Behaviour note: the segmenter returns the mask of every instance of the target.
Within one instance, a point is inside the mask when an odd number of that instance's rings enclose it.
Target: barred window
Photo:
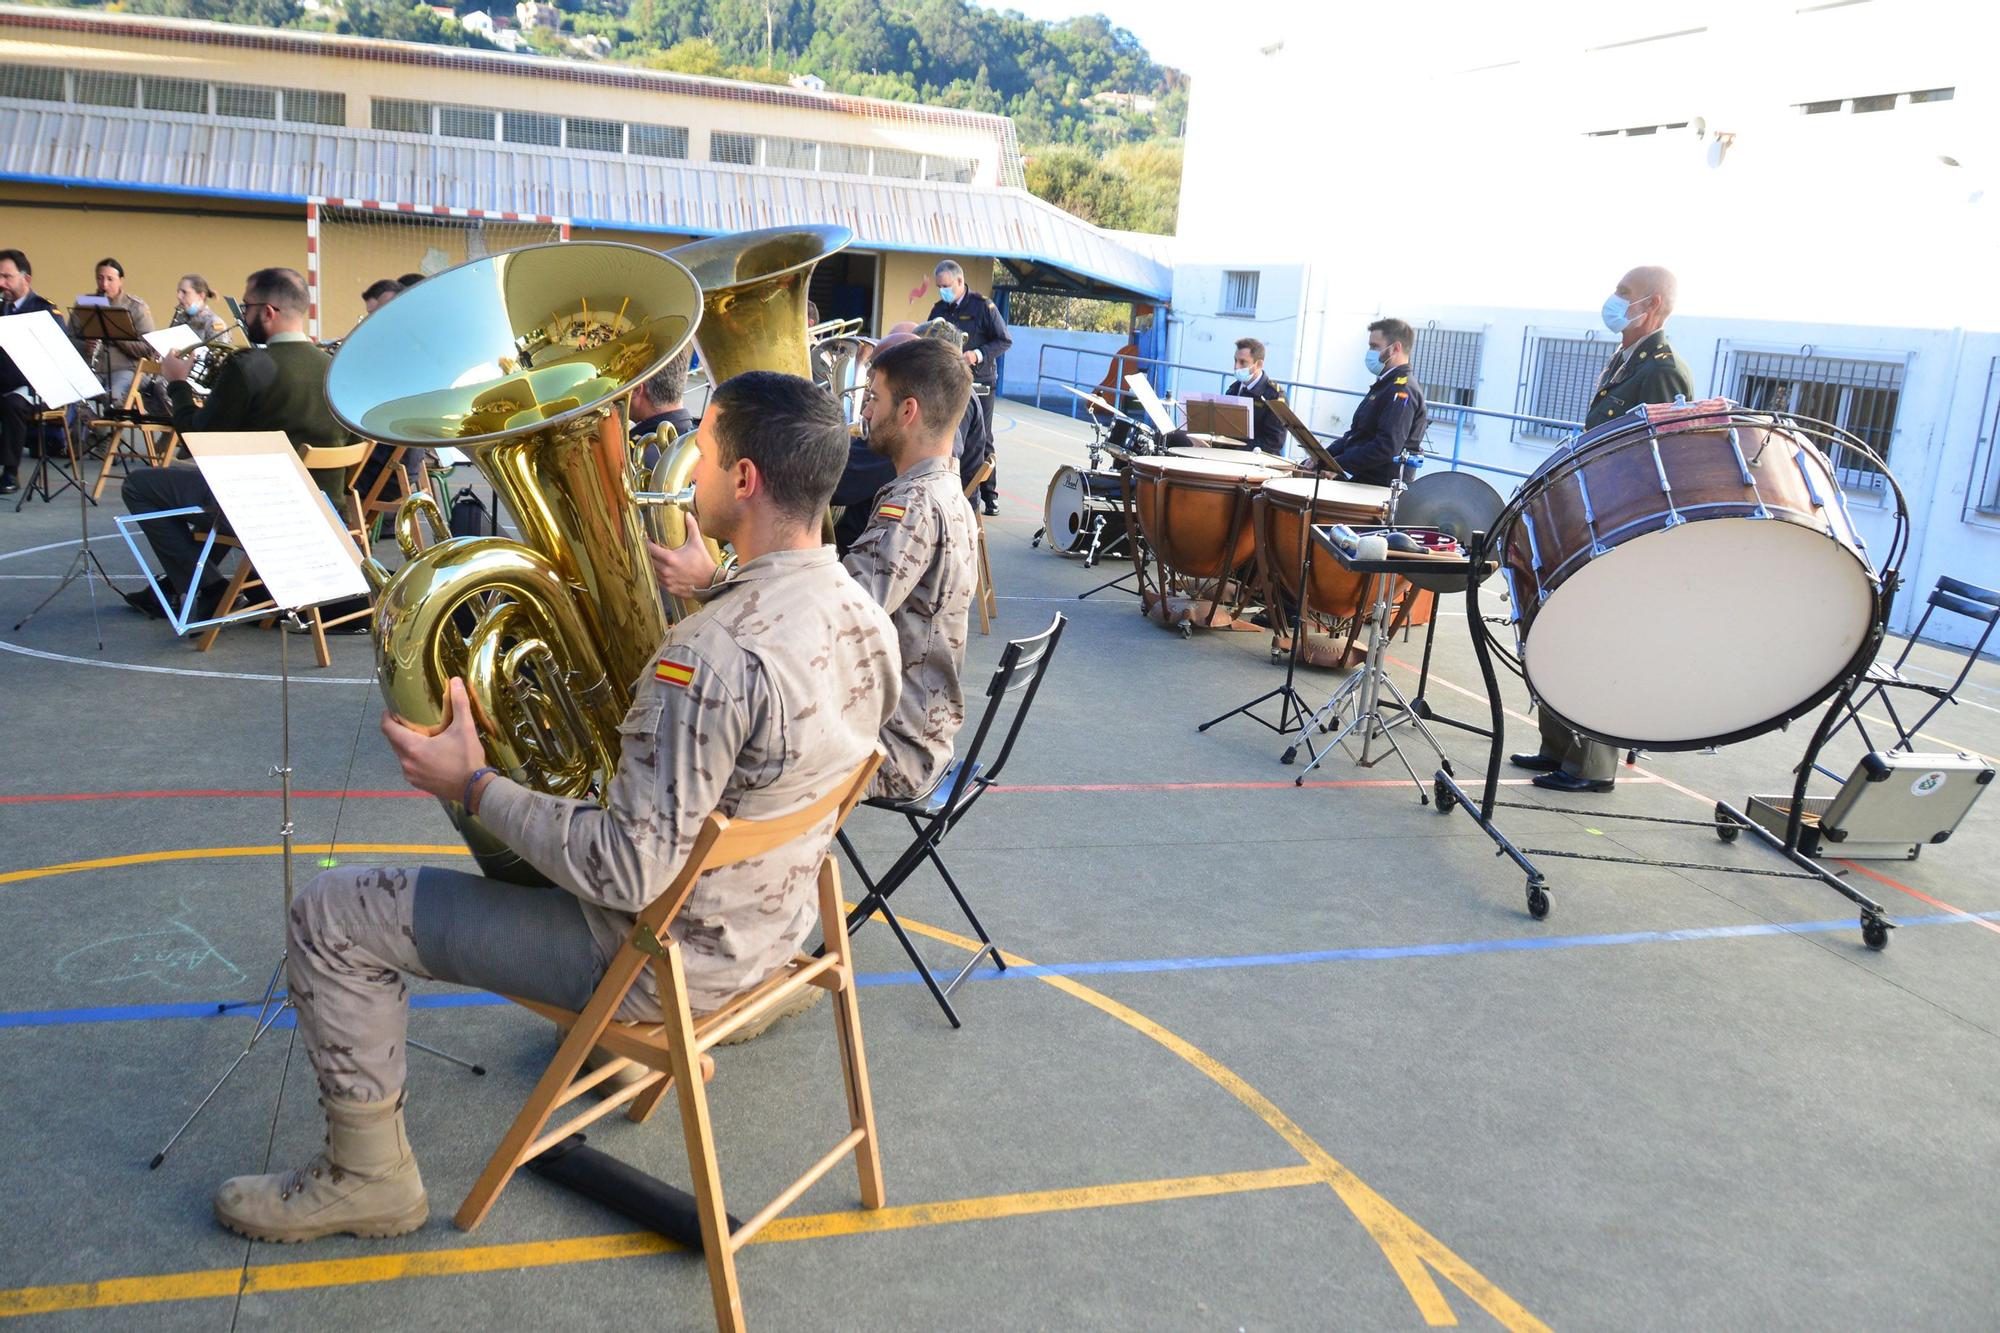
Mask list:
[[[202,81],[169,77],[146,76],[142,82],[143,105],[146,109],[161,111],[196,114],[205,114],[208,110],[208,85]]]
[[[924,180],[957,183],[971,183],[975,163],[968,159],[937,157],[926,157],[924,161]]]
[[[919,179],[922,159],[919,155],[899,150],[876,149],[873,154],[872,175],[909,179]]]
[[[710,160],[714,162],[748,166],[756,166],[758,142],[756,136],[745,134],[719,131],[711,133]]]
[[[492,110],[472,107],[447,105],[438,107],[438,132],[441,136],[491,141],[497,138],[497,116]]]
[[[1541,422],[1523,422],[1516,425],[1515,436],[1558,440],[1572,433],[1587,415],[1597,382],[1617,345],[1613,340],[1600,338],[1536,336],[1531,332],[1517,405],[1518,414],[1546,419]]]
[[[867,175],[869,171],[869,150],[864,146],[834,143],[821,143],[820,148],[820,170],[824,172],[854,175]]]
[[[599,152],[618,153],[622,151],[624,126],[621,122],[577,117],[570,117],[565,120],[564,141],[567,148]]]
[[[215,111],[218,116],[270,120],[277,120],[277,93],[275,89],[236,84],[222,83],[215,85],[216,101]]]
[[[283,95],[283,118],[289,122],[328,125],[344,125],[346,121],[345,93],[303,89],[287,89]]]
[[[1255,317],[1259,295],[1260,271],[1224,271],[1222,293],[1217,312],[1221,316]]]
[[[562,122],[559,116],[528,112],[502,111],[501,116],[501,138],[507,142],[539,146],[560,147],[562,142]]]
[[[817,141],[773,136],[764,139],[764,165],[775,168],[811,171],[818,169],[819,152]]]
[[[631,124],[629,128],[629,153],[662,158],[684,159],[688,157],[689,133],[686,127],[643,124]]]
[[[1733,351],[1724,378],[1727,395],[1753,409],[1787,413],[1837,426],[1855,436],[1886,463],[1892,445],[1905,367],[1903,362],[1778,353]],[[1832,460],[1842,485],[1851,489],[1878,490],[1885,484],[1879,466],[1860,452],[1836,445]]]
[[[101,71],[77,71],[74,75],[74,102],[90,105],[131,108],[139,105],[137,76]]]
[[[68,101],[62,69],[9,63],[0,65],[0,96],[25,100],[60,102]]]
[[[399,133],[428,134],[433,132],[434,106],[427,102],[398,99],[372,98],[371,103],[371,126],[376,130]]]
[[[1423,386],[1433,422],[1470,433],[1475,418],[1450,408],[1475,406],[1483,346],[1483,332],[1439,328],[1435,324],[1416,330],[1412,355],[1412,368],[1418,382]]]

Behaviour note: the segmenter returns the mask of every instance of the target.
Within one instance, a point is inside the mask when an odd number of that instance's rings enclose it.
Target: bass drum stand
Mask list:
[[[1496,799],[1503,758],[1505,716],[1489,627],[1480,604],[1481,578],[1472,574],[1466,585],[1466,616],[1490,710],[1489,749],[1483,783],[1475,800],[1444,763],[1432,778],[1437,813],[1461,808],[1525,876],[1526,905],[1531,918],[1545,920],[1552,910],[1549,882],[1532,856],[1820,882],[1859,907],[1862,941],[1872,951],[1886,948],[1895,925],[1882,905],[1849,885],[1801,850],[1806,789],[1821,752],[1866,676],[1866,662],[1853,669],[1838,685],[1797,767],[1785,834],[1782,839],[1727,801],[1717,801],[1711,819],[1699,820],[1630,814],[1600,809],[1583,810]],[[1792,870],[1576,852],[1562,849],[1518,846],[1496,825],[1494,810],[1501,807],[1584,817],[1592,821],[1612,820],[1707,829],[1724,843],[1732,843],[1745,831],[1792,865]],[[1908,547],[1909,520],[1905,496],[1882,460],[1862,442],[1831,424],[1790,417],[1791,422],[1821,433],[1874,464],[1893,491],[1897,518],[1883,566],[1871,637],[1878,644],[1886,628],[1893,598],[1901,583],[1899,564]],[[1504,558],[1505,537],[1520,510],[1518,494],[1476,548],[1473,569]],[[1526,677],[1510,653],[1506,655],[1511,670]],[[1633,751],[1645,747],[1618,741]]]

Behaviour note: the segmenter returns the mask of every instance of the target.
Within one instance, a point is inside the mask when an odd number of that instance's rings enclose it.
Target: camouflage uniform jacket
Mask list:
[[[902,657],[902,698],[881,737],[886,754],[870,794],[905,797],[927,790],[948,764],[966,711],[960,678],[969,630],[969,614],[976,583],[976,521],[950,457],[922,460],[880,490],[873,499],[869,524],[844,557],[846,570],[891,616]]]
[[[623,752],[605,804],[554,797],[501,778],[490,782],[479,798],[479,818],[538,869],[580,899],[606,957],[627,937],[635,914],[669,888],[708,813],[761,820],[796,810],[822,797],[866,756],[896,704],[900,664],[889,618],[838,564],[831,548],[770,553],[749,562],[696,613],[672,626],[651,667],[636,681],[633,704],[620,728]],[[832,834],[830,821],[772,854],[704,873],[670,930],[680,942],[695,1011],[709,1011],[786,963],[817,922],[816,873]],[[641,983],[657,1013],[652,970]],[[626,1018],[651,1017],[628,1000]]]

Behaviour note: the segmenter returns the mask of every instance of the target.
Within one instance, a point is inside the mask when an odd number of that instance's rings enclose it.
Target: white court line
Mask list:
[[[0,651],[47,661],[140,673],[254,682],[280,682],[285,678],[277,675],[166,667],[104,660],[50,652],[0,640]],[[375,678],[346,678],[296,674],[291,677],[292,684],[370,685],[375,683]]]

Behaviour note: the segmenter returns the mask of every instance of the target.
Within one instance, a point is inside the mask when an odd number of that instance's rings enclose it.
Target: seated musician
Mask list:
[[[683,350],[657,373],[638,386],[633,392],[628,410],[630,438],[635,441],[657,434],[663,426],[672,427],[676,439],[688,437],[696,430],[695,418],[686,409],[683,400],[692,355],[691,350]],[[644,453],[643,466],[650,470],[657,462],[660,450],[657,442],[648,445]]]
[[[849,463],[835,492],[833,503],[841,511],[834,524],[835,546],[845,556],[868,526],[872,511],[870,504],[877,492],[896,478],[896,466],[886,454],[869,446],[868,421],[865,413],[852,443]],[[978,401],[969,399],[952,438],[951,452],[962,486],[969,486],[984,458],[984,452],[970,448],[969,441],[980,438],[984,425]],[[898,323],[868,353],[869,357],[916,337],[938,340],[956,353],[962,352],[964,334],[946,320],[928,320],[921,325]]]
[[[1364,363],[1374,380],[1355,412],[1348,431],[1327,446],[1347,477],[1359,483],[1384,486],[1391,484],[1402,455],[1420,448],[1429,424],[1424,394],[1408,368],[1414,335],[1410,325],[1399,319],[1380,319],[1370,324]]]
[[[325,384],[331,358],[304,333],[309,299],[303,276],[288,267],[257,270],[246,279],[242,302],[244,331],[255,346],[235,352],[215,374],[207,399],[197,408],[187,382],[193,357],[169,353],[161,362],[179,432],[283,430],[295,447],[340,445],[351,438],[326,405]],[[123,480],[120,494],[128,511],[136,515],[199,505],[204,514],[153,520],[140,524],[161,565],[166,592],[178,610],[202,550],[194,534],[216,520],[214,500],[200,472],[191,464],[135,468]],[[207,619],[217,614],[225,580],[212,568],[196,596],[195,619]],[[161,619],[165,614],[149,588],[122,594],[131,607]],[[338,471],[315,478],[336,502],[346,479]]]
[[[152,348],[141,338],[108,341],[81,337],[92,307],[78,305],[69,312],[69,333],[81,356],[106,385],[105,403],[107,410],[121,407],[137,373],[138,362],[152,356]],[[96,295],[103,298],[110,307],[128,313],[134,332],[143,335],[156,327],[148,304],[125,287],[125,271],[118,259],[106,257],[95,268]]]
[[[972,395],[971,376],[956,348],[939,340],[916,338],[877,348],[871,361],[866,405],[869,447],[893,463],[894,477],[870,501],[868,527],[842,560],[847,571],[878,600],[895,625],[903,663],[902,700],[880,736],[886,753],[869,795],[905,798],[930,790],[951,760],[954,738],[965,717],[960,677],[976,580],[976,520],[950,461],[950,441]],[[710,587],[718,572],[691,519],[689,539],[678,550],[650,547],[662,587],[678,597],[698,596]]]
[[[176,306],[170,321],[171,326],[189,326],[204,341],[218,339],[225,330],[225,321],[211,308],[215,293],[206,279],[198,273],[189,273],[182,277],[176,289]]]
[[[1234,372],[1237,377],[1224,391],[1227,396],[1245,397],[1261,402],[1283,397],[1282,391],[1264,372],[1265,346],[1259,339],[1245,337],[1235,343]],[[1287,431],[1282,421],[1271,411],[1252,407],[1252,443],[1257,449],[1282,457]],[[1171,431],[1162,438],[1164,447],[1188,446],[1196,442],[1184,431]]]
[[[362,293],[364,308],[364,318],[388,303],[405,289],[401,282],[392,278],[381,278],[370,284]]]
[[[985,460],[985,455],[973,446],[973,441],[979,438],[984,428],[983,408],[977,396],[968,399],[965,409],[954,431],[951,449],[963,487],[969,487]],[[964,333],[947,320],[932,319],[916,327],[918,337],[940,341],[956,353],[963,353]]]
[[[428,977],[581,1010],[640,912],[669,886],[708,814],[765,820],[810,804],[864,759],[896,703],[900,663],[891,622],[820,542],[820,518],[845,456],[847,428],[835,401],[804,378],[751,371],[718,387],[701,427],[696,506],[713,535],[734,545],[742,565],[701,610],[674,625],[639,681],[623,729],[623,753],[604,802],[559,798],[517,784],[488,767],[462,681],[450,685],[451,723],[430,737],[385,714],[381,727],[413,787],[468,806],[489,829],[556,883],[556,889],[522,887],[443,867],[354,866],[319,873],[295,900],[288,918],[287,971],[302,1043],[316,1073],[329,1127],[324,1150],[294,1172],[233,1178],[218,1188],[213,1207],[223,1226],[258,1239],[298,1242],[336,1233],[397,1236],[423,1225],[428,1201],[403,1125],[408,976]],[[825,824],[762,857],[704,873],[670,931],[682,944],[690,994],[697,1013],[711,1012],[787,964],[816,923],[816,872],[832,836]],[[649,969],[626,1001],[627,1019],[658,1021],[658,994]]]
[[[37,452],[44,447],[37,420],[42,410],[26,378],[8,354],[0,350],[0,496],[19,491],[18,470],[24,453],[32,443]],[[0,317],[49,313],[61,317],[58,308],[33,290],[33,268],[27,256],[20,249],[0,249]]]

